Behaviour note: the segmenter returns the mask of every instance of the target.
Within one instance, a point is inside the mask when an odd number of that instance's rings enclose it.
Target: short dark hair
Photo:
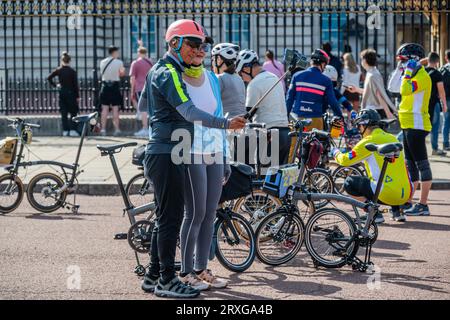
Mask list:
[[[368,65],[373,67],[377,65],[377,62],[378,56],[375,50],[373,49],[366,49],[361,52],[361,59],[364,59],[367,63]]]
[[[430,52],[428,56],[428,62],[431,63],[438,63],[440,62],[440,58],[439,54],[438,54],[435,52]]]
[[[326,42],[322,45],[322,49],[328,54],[331,54],[332,48],[332,46],[330,42]]]
[[[110,55],[114,53],[115,52],[119,51],[119,48],[115,46],[110,46],[108,49],[108,51]]]
[[[450,49],[448,49],[445,51],[445,55],[449,61],[450,59]]]

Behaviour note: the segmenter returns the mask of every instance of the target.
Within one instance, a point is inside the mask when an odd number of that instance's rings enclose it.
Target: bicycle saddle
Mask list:
[[[129,142],[127,143],[116,144],[110,145],[97,145],[97,147],[101,152],[106,153],[114,153],[118,152],[118,149],[120,149],[128,147],[136,146],[139,144],[136,142]]]
[[[92,119],[97,117],[98,115],[98,113],[96,112],[86,115],[83,115],[77,116],[71,119],[75,122],[82,123],[84,123],[88,122]]]
[[[398,143],[391,143],[379,145],[373,144],[368,144],[364,147],[368,150],[372,152],[377,152],[379,155],[387,157],[399,157],[400,153],[403,149],[403,145],[401,143],[397,142]]]

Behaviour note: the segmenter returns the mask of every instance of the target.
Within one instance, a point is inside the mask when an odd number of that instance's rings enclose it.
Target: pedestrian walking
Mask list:
[[[343,57],[344,63],[341,92],[348,101],[353,105],[353,109],[357,112],[359,112],[360,104],[360,95],[357,93],[352,93],[347,89],[351,86],[356,87],[360,87],[361,76],[361,72],[360,68],[356,63],[352,54],[347,52]]]
[[[443,79],[445,91],[447,103],[447,112],[444,113],[443,138],[443,149],[446,151],[450,151],[450,135],[449,137],[450,131],[450,112],[449,108],[450,104],[450,48],[445,53],[445,60],[446,64],[440,69]]]
[[[282,63],[275,59],[274,52],[271,50],[267,50],[265,53],[265,61],[263,65],[263,69],[274,74],[279,78],[283,77],[283,76],[285,72],[284,66]],[[282,81],[283,88],[286,93],[286,86],[285,81]]]

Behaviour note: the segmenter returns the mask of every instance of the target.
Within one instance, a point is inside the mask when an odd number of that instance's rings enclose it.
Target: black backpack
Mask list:
[[[441,73],[443,77],[445,90],[447,99],[450,99],[450,63],[446,64],[448,65],[443,66],[440,70]]]

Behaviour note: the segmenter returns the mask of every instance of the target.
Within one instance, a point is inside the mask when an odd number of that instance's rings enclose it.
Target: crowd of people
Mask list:
[[[325,129],[324,114],[330,109],[342,123],[358,113],[354,122],[363,138],[349,153],[333,148],[332,153],[337,163],[346,166],[365,161],[367,177],[348,177],[343,185],[348,194],[363,200],[372,200],[383,162],[383,157],[364,148],[369,143],[381,144],[402,141],[404,148],[399,160],[388,168],[379,199],[381,203],[392,207],[392,220],[402,222],[406,220],[405,215],[429,215],[428,196],[432,181],[432,174],[427,152],[426,138],[431,131],[433,155],[445,155],[445,150],[450,150],[449,137],[450,118],[447,106],[450,101],[450,50],[446,52],[446,65],[438,70],[439,56],[431,52],[426,59],[424,48],[418,44],[404,44],[397,51],[398,66],[390,76],[386,91],[382,75],[377,68],[378,56],[375,50],[367,49],[360,53],[362,70],[357,64],[352,54],[348,52],[341,58],[333,55],[329,42],[311,53],[309,69],[295,71],[289,84],[284,81],[286,66],[276,60],[273,51],[267,50],[263,64],[256,52],[231,43],[216,44],[199,23],[192,20],[182,19],[171,24],[166,33],[167,53],[153,65],[143,47],[139,47],[139,57],[131,66],[131,100],[141,115],[143,128],[137,135],[150,135],[144,162],[145,176],[153,182],[157,211],[156,225],[152,235],[151,263],[142,285],[143,291],[154,292],[157,296],[186,298],[198,296],[202,290],[227,287],[227,281],[216,276],[208,267],[208,258],[212,240],[214,219],[222,188],[231,175],[226,138],[226,130],[242,130],[248,121],[264,124],[267,129],[278,130],[279,164],[287,164],[291,145],[289,119],[312,119],[307,129]],[[102,87],[100,96],[102,133],[105,134],[106,121],[109,111],[113,112],[115,133],[120,134],[118,115],[123,102],[117,82],[126,73],[122,62],[118,58],[118,48],[110,47],[110,56],[101,62]],[[61,106],[64,134],[76,135],[69,116],[77,115],[76,100],[79,96],[75,72],[69,66],[70,58],[66,52],[62,58],[62,65],[49,76],[49,81],[59,75],[61,87]],[[191,161],[179,163],[173,160],[174,147],[181,141],[174,141],[173,134],[176,130],[183,130],[189,133],[193,145],[183,159],[201,158],[201,162]],[[402,135],[396,137],[382,129],[381,120],[398,118]],[[182,267],[178,277],[174,270],[178,235],[179,235]],[[444,112],[444,144],[442,150],[438,148],[441,111]],[[414,192],[421,183],[421,195],[418,203],[412,204]],[[211,71],[204,68],[204,61],[209,53],[211,58]],[[388,91],[399,96],[397,105],[393,103]],[[379,212],[375,218],[376,223],[384,222],[383,215]],[[252,115],[248,113],[256,103],[258,107]],[[147,117],[150,117],[150,134],[148,128]],[[223,160],[211,162],[210,158]]]

